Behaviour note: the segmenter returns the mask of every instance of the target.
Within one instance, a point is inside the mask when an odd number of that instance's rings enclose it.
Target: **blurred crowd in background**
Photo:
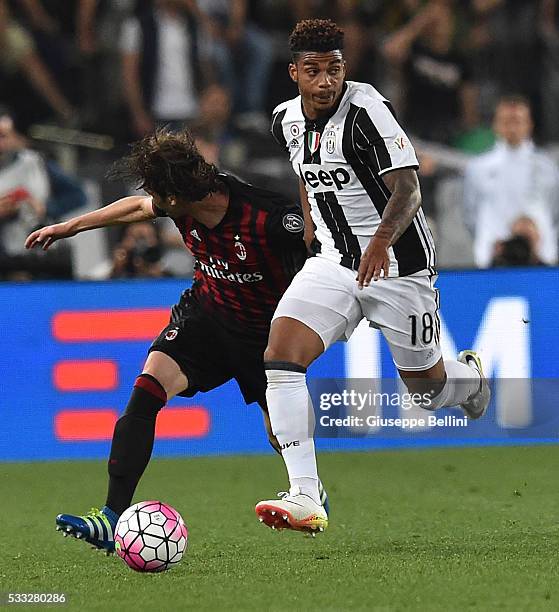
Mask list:
[[[107,182],[104,175],[112,162],[127,151],[127,144],[163,124],[179,129],[186,124],[194,133],[201,152],[210,161],[244,179],[297,196],[297,184],[285,155],[269,136],[269,117],[275,105],[298,94],[287,73],[289,32],[299,19],[332,17],[345,29],[348,78],[371,83],[389,99],[418,150],[424,206],[438,246],[440,267],[458,268],[557,264],[558,251],[559,199],[559,1],[553,0],[0,0],[0,277],[5,280],[190,276],[193,265],[171,223],[165,220],[80,235],[46,253],[23,250],[24,237],[37,226],[59,221],[132,193],[130,185]]]

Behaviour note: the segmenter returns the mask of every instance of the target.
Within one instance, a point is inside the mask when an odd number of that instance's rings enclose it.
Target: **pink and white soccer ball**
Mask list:
[[[115,528],[115,551],[133,570],[141,572],[159,572],[167,570],[180,562],[186,549],[188,535],[187,528],[180,514],[169,505],[159,501],[145,501],[137,503],[123,512]]]

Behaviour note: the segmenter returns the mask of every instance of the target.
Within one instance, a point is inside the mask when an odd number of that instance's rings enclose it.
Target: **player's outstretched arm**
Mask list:
[[[359,287],[368,286],[371,280],[378,281],[382,273],[386,279],[388,275],[390,260],[388,250],[398,239],[410,225],[421,204],[421,195],[417,175],[414,169],[405,168],[388,172],[382,177],[391,192],[391,196],[383,213],[381,222],[376,232],[362,256],[357,277]]]
[[[131,196],[123,198],[100,209],[75,217],[64,222],[44,227],[33,232],[28,236],[25,242],[25,248],[30,249],[40,245],[46,251],[56,240],[71,237],[83,231],[120,224],[125,224],[154,219],[155,215],[153,210],[151,197],[141,196]]]

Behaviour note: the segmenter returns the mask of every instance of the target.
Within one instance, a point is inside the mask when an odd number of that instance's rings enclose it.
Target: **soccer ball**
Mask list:
[[[129,567],[136,571],[143,572],[159,572],[164,571],[179,563],[186,549],[188,533],[187,528],[181,516],[174,508],[160,501],[145,501],[133,505],[122,513],[115,529],[115,550],[118,556],[122,558]]]

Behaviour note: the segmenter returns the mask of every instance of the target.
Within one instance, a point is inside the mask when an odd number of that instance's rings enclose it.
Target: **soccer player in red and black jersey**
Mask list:
[[[160,409],[175,395],[189,396],[213,389],[235,378],[247,404],[257,401],[263,410],[270,443],[280,452],[269,423],[265,398],[266,384],[263,360],[271,319],[277,303],[306,258],[306,249],[303,239],[304,224],[299,207],[278,194],[246,184],[208,164],[199,153],[190,134],[159,130],[134,145],[130,154],[118,164],[116,174],[135,180],[149,195],[126,197],[98,210],[35,231],[26,240],[27,249],[39,246],[46,250],[57,240],[85,231],[117,224],[126,224],[168,216],[174,221],[187,247],[196,259],[193,286],[183,293],[178,304],[173,307],[169,323],[151,345],[143,371],[136,380],[127,408],[116,424],[108,463],[109,481],[107,501],[103,508],[82,516],[63,514],[57,517],[57,528],[110,552],[114,547],[113,532],[119,515],[130,506],[135,489],[150,459],[154,441],[156,417]]]

